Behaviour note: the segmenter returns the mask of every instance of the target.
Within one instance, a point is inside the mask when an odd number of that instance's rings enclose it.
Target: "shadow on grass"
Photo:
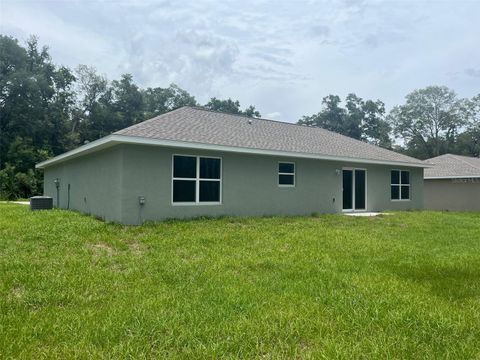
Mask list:
[[[455,265],[441,265],[429,263],[420,265],[410,266],[404,264],[403,266],[397,265],[389,266],[391,272],[400,277],[417,283],[428,290],[435,295],[453,301],[461,301],[480,296],[480,264],[472,264],[464,263],[463,266]]]

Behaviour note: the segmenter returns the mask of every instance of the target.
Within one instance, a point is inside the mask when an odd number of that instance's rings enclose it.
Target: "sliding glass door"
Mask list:
[[[362,169],[351,169],[347,168],[342,170],[342,181],[343,211],[359,211],[366,210],[366,170]]]

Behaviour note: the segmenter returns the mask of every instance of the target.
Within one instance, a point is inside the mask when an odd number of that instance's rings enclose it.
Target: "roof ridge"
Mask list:
[[[300,127],[309,127],[316,128],[329,131],[325,129],[318,126],[304,125],[285,121],[269,119],[261,117],[257,118],[258,117],[251,117],[247,115],[241,114],[235,114],[224,112],[221,111],[208,109],[201,106],[196,106],[195,106],[188,105],[183,107],[186,107],[193,108],[193,109],[205,111],[224,115],[241,117],[247,119],[251,119],[267,121],[278,123],[282,124],[295,126]]]

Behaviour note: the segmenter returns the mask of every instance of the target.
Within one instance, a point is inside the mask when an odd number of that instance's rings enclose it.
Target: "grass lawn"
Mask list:
[[[68,211],[31,212],[27,206],[0,203],[0,358],[183,358],[187,359],[210,358],[376,358],[455,359],[480,357],[480,214],[413,212],[373,218],[357,218],[338,215],[282,218],[230,218],[167,222],[136,227],[108,224]]]

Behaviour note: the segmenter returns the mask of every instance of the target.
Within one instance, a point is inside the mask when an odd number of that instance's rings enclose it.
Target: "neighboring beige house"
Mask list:
[[[480,158],[469,157],[450,154],[447,154],[426,160],[427,163],[433,164],[433,166],[424,170],[424,200],[425,208],[435,210],[464,211],[480,211]]]

